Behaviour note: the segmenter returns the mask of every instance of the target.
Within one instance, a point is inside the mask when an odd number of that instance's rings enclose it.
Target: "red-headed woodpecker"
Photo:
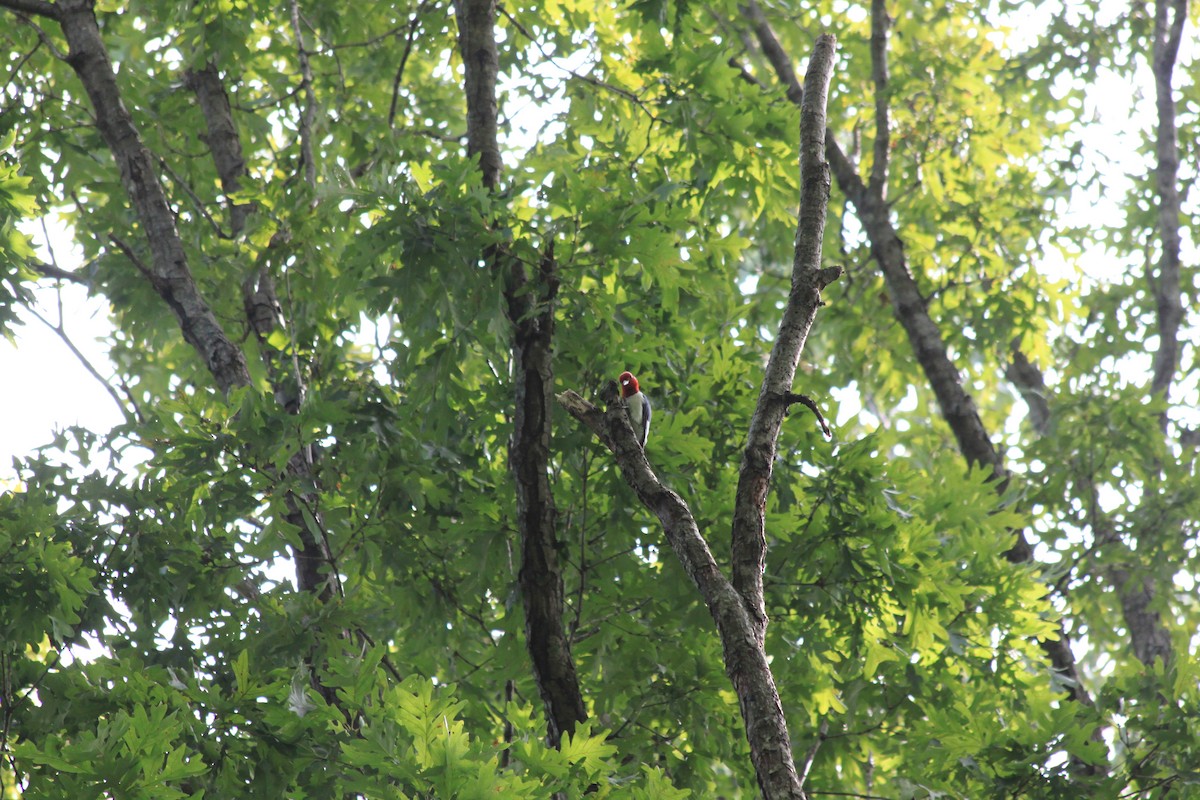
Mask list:
[[[640,444],[644,447],[648,436],[652,413],[650,401],[640,390],[638,381],[631,372],[625,371],[618,377],[622,395],[626,401],[629,417]]]

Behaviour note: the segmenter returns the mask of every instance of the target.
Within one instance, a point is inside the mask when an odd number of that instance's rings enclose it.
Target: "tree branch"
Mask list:
[[[230,219],[230,230],[233,238],[237,238],[243,229],[247,218],[254,210],[254,203],[238,203],[230,198],[241,189],[241,179],[246,175],[246,166],[237,129],[233,119],[231,107],[216,64],[209,61],[201,70],[189,70],[185,75],[185,82],[195,95],[206,123],[207,135],[204,139],[208,146],[229,207]]]
[[[392,95],[387,121],[388,128],[393,130],[398,109],[399,92],[408,60],[415,42],[416,34],[420,26],[421,16],[430,0],[422,0],[414,12],[411,20],[408,25],[408,29],[405,40],[405,46],[401,56],[397,70],[393,80]]]
[[[54,19],[60,19],[60,10],[55,3],[47,2],[43,0],[0,0],[0,6],[17,12]]]
[[[873,256],[879,264],[892,299],[894,314],[903,327],[961,452],[971,466],[987,469],[993,477],[998,494],[1007,488],[1008,473],[984,426],[971,396],[963,387],[937,326],[931,318],[907,264],[903,244],[891,221],[889,208],[879,191],[871,191],[858,174],[857,168],[841,149],[832,132],[828,129],[825,135],[826,155],[839,188],[854,207],[870,242]],[[789,98],[794,98],[799,88],[789,59],[755,1],[751,0],[744,13]],[[1064,629],[1061,624],[1058,638],[1038,640],[1054,671],[1061,678],[1072,698],[1090,706],[1091,700],[1081,683]],[[1022,530],[1014,530],[1014,545],[1005,554],[1010,563],[1027,563],[1033,561],[1033,550]]]
[[[786,411],[799,358],[821,300],[821,291],[841,274],[841,268],[821,268],[821,250],[830,185],[829,166],[824,156],[825,109],[835,49],[833,37],[823,36],[817,42],[806,78],[808,91],[804,93],[800,126],[800,167],[801,201],[795,243],[791,291],[768,362],[756,409],[750,421],[748,439],[740,469],[732,531],[732,582],[753,616],[761,620],[763,632],[766,624],[762,580],[765,558],[765,506],[779,432]]]
[[[1175,102],[1173,92],[1173,72],[1187,15],[1187,0],[1156,0],[1152,68],[1155,80],[1157,117],[1155,149],[1156,157],[1155,178],[1159,204],[1159,230],[1161,250],[1157,273],[1152,282],[1157,307],[1159,347],[1153,359],[1151,393],[1166,395],[1173,380],[1179,357],[1178,333],[1183,317],[1180,281],[1180,255],[1181,247],[1180,218],[1181,212],[1178,179],[1179,156],[1177,142]],[[1167,423],[1165,412],[1161,422],[1164,431]]]
[[[53,265],[45,263],[35,259],[31,259],[25,263],[33,270],[45,277],[57,280],[61,280],[70,282],[85,286],[90,286],[90,281],[86,278],[77,272],[68,271]]]
[[[624,479],[645,506],[659,519],[667,540],[713,617],[722,645],[724,666],[739,699],[754,764],[763,794],[768,800],[805,797],[793,760],[782,706],[759,633],[762,627],[728,579],[721,572],[686,502],[655,476],[637,440],[615,381],[608,381],[600,392],[600,399],[608,408],[602,411],[571,390],[556,395],[558,402],[569,414],[593,432],[605,448],[612,453]]]
[[[199,290],[188,267],[186,252],[175,224],[175,219],[155,170],[153,157],[142,141],[121,99],[113,67],[106,50],[90,3],[71,3],[54,6],[69,46],[67,61],[80,79],[95,111],[97,126],[119,167],[122,183],[130,197],[147,240],[152,257],[146,272],[155,289],[177,317],[183,336],[199,354],[222,391],[248,384],[250,379],[242,353],[226,334]]]
[[[870,183],[870,191],[882,198],[886,198],[890,149],[890,137],[887,48],[890,21],[884,0],[871,0],[871,36],[870,43],[871,67],[875,93],[875,136]]]
[[[496,9],[494,0],[455,0],[455,16],[458,27],[459,50],[464,64],[464,89],[467,101],[468,157],[478,158],[484,186],[490,189],[496,187],[502,167],[498,138],[498,107],[495,90],[499,65],[494,36]]]
[[[526,644],[546,713],[549,743],[556,748],[587,716],[564,619],[565,602],[557,530],[557,511],[549,479],[553,369],[552,351],[556,294],[559,282],[552,240],[548,241],[536,274],[530,275],[524,263],[508,255],[502,247],[490,247],[483,255],[502,282],[509,320],[512,325],[515,397],[510,467],[515,483],[522,558],[518,575],[525,615]],[[495,0],[455,0],[455,11],[460,51],[464,64],[464,90],[467,105],[468,155],[478,159],[485,187],[496,190],[501,170],[496,89],[499,65],[495,34]]]
[[[316,113],[316,100],[313,85],[313,75],[308,52],[304,44],[298,0],[290,0],[290,20],[296,44],[301,73],[300,93],[304,96],[299,125],[299,133],[301,145],[301,156],[304,166],[306,183],[311,187],[316,188],[316,167],[313,144],[313,131]]]
[[[816,402],[811,398],[806,395],[788,393],[783,398],[784,402],[789,406],[789,412],[791,404],[798,403],[804,405],[812,411],[821,426],[823,432],[826,437],[832,437],[832,433]]]
[[[700,593],[716,623],[722,645],[725,668],[738,697],[760,789],[767,800],[804,797],[803,784],[792,755],[786,720],[765,650],[766,615],[763,602],[764,528],[765,504],[779,431],[790,400],[799,397],[790,391],[799,357],[820,303],[820,291],[841,274],[841,268],[821,268],[821,248],[830,183],[829,168],[824,158],[825,110],[836,47],[835,38],[823,34],[816,43],[807,74],[800,124],[801,208],[796,233],[791,292],[767,366],[741,466],[732,529],[732,580],[727,580],[718,568],[687,504],[654,475],[635,437],[615,382],[608,382],[600,396],[609,408],[603,413],[570,390],[557,396],[560,403],[571,415],[589,427],[614,455],[624,477],[646,507],[656,514],[676,555]]]
[[[1029,408],[1030,422],[1035,432],[1040,436],[1046,435],[1050,429],[1051,416],[1047,394],[1047,389],[1042,373],[1024,354],[1014,343],[1010,355],[1010,361],[1005,370],[1006,377],[1018,390]]]

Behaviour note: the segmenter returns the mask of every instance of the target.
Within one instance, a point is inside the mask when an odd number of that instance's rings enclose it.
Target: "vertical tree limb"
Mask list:
[[[890,97],[888,91],[888,35],[891,21],[886,8],[885,0],[871,0],[871,27],[870,50],[875,96],[875,138],[873,150],[873,160],[869,182],[870,192],[886,199],[890,151]]]
[[[1187,0],[1156,0],[1152,53],[1152,69],[1155,80],[1157,117],[1155,147],[1155,181],[1159,204],[1159,234],[1161,250],[1156,275],[1150,276],[1157,307],[1159,346],[1153,360],[1151,392],[1165,397],[1173,380],[1179,357],[1178,331],[1183,319],[1180,279],[1180,217],[1181,211],[1178,178],[1179,161],[1173,81],[1173,72],[1187,16]],[[1161,423],[1165,431],[1167,421],[1165,415]]]
[[[552,241],[547,246],[537,275],[529,276],[523,263],[496,247],[484,254],[502,282],[513,334],[515,401],[510,466],[515,482],[522,560],[518,575],[525,614],[526,645],[547,717],[548,741],[555,747],[587,717],[564,619],[564,586],[558,557],[557,512],[548,477],[553,379],[552,349],[555,301],[558,285]],[[468,155],[477,158],[485,187],[496,190],[501,172],[496,89],[498,60],[494,28],[496,10],[494,0],[455,0],[459,47],[464,64],[464,91],[467,103]]]
[[[206,123],[207,133],[205,140],[209,147],[229,209],[231,234],[235,239],[243,231],[246,219],[254,208],[253,204],[236,202],[229,198],[241,189],[241,181],[247,172],[239,135],[233,119],[231,107],[216,64],[209,61],[202,69],[188,71],[185,75],[186,84],[195,95]]]
[[[983,424],[971,395],[965,390],[937,326],[928,313],[925,302],[908,267],[902,242],[891,221],[889,208],[881,193],[883,187],[870,187],[862,180],[855,165],[842,150],[832,132],[827,129],[825,135],[826,154],[839,188],[854,207],[888,286],[895,316],[905,330],[917,360],[933,390],[943,416],[954,435],[960,451],[970,466],[988,470],[999,494],[1007,488],[1008,473]],[[762,50],[790,98],[803,93],[796,80],[788,58],[773,30],[754,0],[743,8]],[[1081,683],[1065,631],[1060,621],[1058,638],[1042,639],[1038,642],[1072,698],[1090,706],[1091,700]],[[1023,531],[1015,530],[1013,546],[1004,554],[1011,563],[1027,563],[1033,561],[1033,551]]]
[[[494,30],[496,10],[494,0],[455,0],[455,15],[457,24],[460,53],[464,63],[464,87],[467,103],[467,122],[468,156],[478,157],[484,185],[490,189],[497,185],[502,167],[498,135],[498,105],[496,95],[498,60]]]
[[[263,263],[251,269],[242,284],[243,309],[249,329],[257,340],[277,402],[291,415],[298,414],[305,388],[298,363],[287,364],[279,352],[267,344],[267,339],[276,328],[286,322],[268,266]],[[184,79],[196,96],[208,131],[206,140],[223,189],[227,197],[240,189],[246,170],[240,138],[233,118],[230,104],[216,64],[209,61],[202,69],[188,72]],[[286,497],[286,521],[297,529],[300,546],[295,552],[297,588],[325,600],[342,590],[331,548],[324,534],[324,517],[319,506],[319,492],[303,489]],[[302,446],[289,458],[288,472],[300,487],[315,487],[319,483],[314,474],[313,452],[309,446]],[[241,233],[256,205],[229,200],[230,226],[234,238]],[[268,249],[281,247],[289,241],[287,233],[277,232],[272,238]],[[305,516],[305,509],[322,534],[314,532]],[[315,682],[320,675],[315,665],[310,665]],[[327,694],[318,681],[317,688]]]
[[[301,79],[300,92],[303,98],[299,128],[302,160],[305,172],[305,181],[311,188],[316,186],[316,166],[313,143],[313,131],[316,115],[316,100],[313,85],[313,75],[309,55],[304,43],[298,0],[291,0],[289,5],[291,26],[296,42],[298,60],[301,70]]]
[[[768,361],[757,405],[749,426],[748,440],[740,469],[732,533],[732,583],[765,631],[766,616],[763,604],[763,574],[766,546],[764,528],[765,505],[777,443],[801,352],[819,306],[821,290],[840,275],[841,269],[821,269],[821,249],[830,184],[829,166],[824,156],[825,109],[836,44],[831,36],[820,36],[810,62],[801,114],[800,141],[801,202],[795,242],[791,289],[777,337]]]
[[[1156,90],[1155,179],[1159,207],[1158,229],[1161,251],[1156,272],[1148,275],[1155,297],[1159,338],[1159,345],[1152,362],[1151,393],[1167,400],[1180,358],[1179,330],[1183,317],[1180,270],[1181,235],[1180,230],[1181,200],[1178,188],[1179,161],[1173,79],[1173,73],[1187,16],[1187,0],[1156,0],[1151,61]],[[1168,664],[1172,654],[1171,640],[1156,607],[1157,586],[1149,576],[1132,574],[1128,568],[1113,569],[1112,579],[1117,589],[1123,616],[1135,657],[1146,666],[1152,666],[1157,659]],[[1167,432],[1168,420],[1165,410],[1160,419],[1161,431]]]
[[[841,268],[821,268],[821,249],[830,184],[829,168],[824,156],[825,110],[836,47],[834,36],[823,35],[817,40],[807,73],[800,132],[801,207],[797,228],[791,290],[751,422],[736,495],[732,539],[732,580],[722,575],[686,502],[656,478],[637,443],[615,383],[609,382],[601,396],[609,408],[604,413],[571,391],[557,396],[564,408],[593,431],[615,457],[622,474],[644,505],[658,516],[669,543],[709,609],[718,629],[726,672],[736,692],[761,793],[768,800],[805,797],[802,780],[795,765],[786,719],[765,649],[766,616],[763,601],[763,566],[765,555],[765,506],[780,427],[789,402],[797,363],[820,303],[820,291],[841,274]]]

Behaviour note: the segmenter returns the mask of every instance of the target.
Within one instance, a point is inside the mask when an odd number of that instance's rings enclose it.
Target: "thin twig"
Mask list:
[[[789,393],[784,396],[785,401],[789,406],[795,403],[799,403],[804,405],[810,409],[815,415],[822,428],[824,435],[828,438],[832,438],[832,433],[816,402],[806,395],[800,394]]]
[[[422,14],[430,0],[423,0],[418,6],[409,22],[405,45],[393,83],[392,96],[388,117],[388,126],[389,130],[393,129],[398,108],[399,92],[405,69],[415,41],[416,33],[419,27]]]
[[[301,70],[301,84],[300,88],[304,95],[299,132],[301,144],[301,155],[305,170],[305,179],[309,186],[315,188],[316,182],[316,164],[314,158],[312,138],[312,129],[315,123],[316,101],[313,85],[313,74],[308,53],[304,44],[301,25],[298,0],[291,0],[290,7],[291,25],[295,36],[299,62]]]

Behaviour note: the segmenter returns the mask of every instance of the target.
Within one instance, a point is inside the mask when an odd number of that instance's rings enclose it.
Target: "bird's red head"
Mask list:
[[[621,389],[622,397],[629,397],[640,391],[638,381],[631,372],[625,371],[619,377],[619,382]]]

